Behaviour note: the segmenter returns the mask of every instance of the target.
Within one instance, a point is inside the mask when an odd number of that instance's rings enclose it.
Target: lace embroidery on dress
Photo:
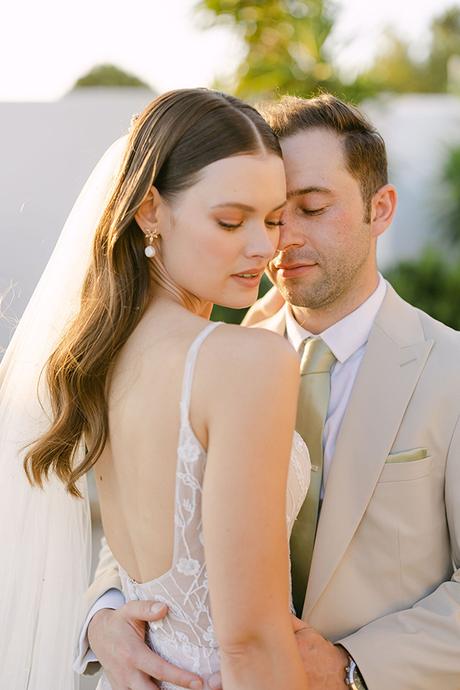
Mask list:
[[[180,409],[180,425],[177,460],[175,499],[175,522],[173,560],[171,569],[158,578],[146,583],[136,583],[119,564],[119,571],[126,600],[151,600],[167,603],[170,612],[162,621],[150,623],[146,639],[147,644],[165,659],[170,662],[200,675],[204,678],[219,670],[220,662],[218,646],[211,617],[207,574],[205,560],[201,513],[202,491],[206,461],[206,453],[191,428],[189,413],[194,370],[198,352],[204,340],[220,323],[214,322],[205,327],[191,345],[186,358]],[[287,523],[289,532],[303,502],[308,485],[310,468],[306,446],[299,435],[295,433],[294,437],[287,493]],[[111,690],[107,680],[103,676],[98,690]],[[160,685],[161,690],[176,690],[176,686],[162,681]]]

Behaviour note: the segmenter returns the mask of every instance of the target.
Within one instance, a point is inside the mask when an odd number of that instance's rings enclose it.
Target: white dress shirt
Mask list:
[[[373,294],[355,310],[318,335],[313,335],[298,324],[292,314],[290,305],[286,304],[286,326],[287,336],[294,348],[298,351],[303,341],[309,337],[321,337],[335,356],[337,361],[333,366],[331,373],[331,391],[323,436],[324,454],[323,479],[321,493],[322,497],[335,448],[336,441],[356,376],[362,360],[372,325],[386,293],[386,282],[379,273],[379,283]],[[88,648],[87,629],[90,621],[97,611],[104,608],[118,609],[126,602],[124,596],[119,590],[111,589],[100,597],[95,603],[89,613],[82,630],[79,642],[80,654]],[[97,660],[90,648],[81,667],[74,666],[76,671],[82,673],[88,662]]]
[[[298,352],[304,339],[311,337],[321,338],[328,346],[337,360],[331,371],[331,390],[323,435],[324,456],[323,461],[323,480],[321,496],[323,495],[336,445],[336,441],[356,377],[364,354],[370,331],[376,316],[381,306],[386,293],[386,282],[379,273],[379,282],[376,289],[367,300],[352,312],[319,334],[313,335],[297,323],[292,313],[290,305],[286,303],[286,331],[289,341]]]
[[[88,663],[98,661],[89,644],[88,637],[88,627],[91,620],[98,611],[106,608],[111,609],[117,609],[122,607],[126,602],[125,598],[122,592],[116,588],[112,588],[98,598],[90,610],[83,625],[78,643],[78,657],[73,666],[74,671],[82,675],[86,669]],[[81,659],[81,663],[78,663],[78,659]]]

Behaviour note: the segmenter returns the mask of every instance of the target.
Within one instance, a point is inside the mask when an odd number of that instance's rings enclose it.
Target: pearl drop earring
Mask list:
[[[144,251],[145,255],[149,258],[153,258],[156,254],[156,250],[154,246],[153,245],[153,241],[154,239],[158,239],[161,235],[157,232],[153,231],[146,233],[149,243],[149,245],[145,247]]]

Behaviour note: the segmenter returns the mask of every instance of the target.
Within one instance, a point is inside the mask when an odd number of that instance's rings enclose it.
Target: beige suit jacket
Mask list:
[[[402,300],[390,286],[372,329],[337,441],[319,521],[303,617],[329,639],[342,643],[356,660],[370,690],[460,690],[460,335]],[[115,563],[105,544],[96,577],[87,594],[87,609],[110,587],[121,587]],[[257,325],[285,335],[283,310]]]

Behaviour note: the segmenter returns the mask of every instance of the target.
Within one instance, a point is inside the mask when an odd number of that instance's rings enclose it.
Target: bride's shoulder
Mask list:
[[[253,327],[249,328],[230,324],[223,323],[215,332],[216,336],[214,340],[215,348],[224,349],[230,353],[239,347],[241,356],[245,355],[250,359],[255,353],[259,357],[265,355],[269,356],[294,358],[298,361],[298,356],[292,346],[287,339],[274,332],[261,328]]]
[[[235,428],[243,423],[256,426],[261,423],[261,410],[263,410],[263,420],[276,418],[283,419],[292,412],[294,417],[299,381],[299,362],[298,355],[287,340],[276,334],[262,329],[250,329],[229,325],[224,325],[214,330],[205,345],[205,350],[198,366],[195,388],[195,405],[208,429],[230,430]]]
[[[219,381],[223,377],[234,380],[246,379],[249,375],[253,381],[258,375],[264,378],[281,377],[291,369],[298,378],[299,366],[299,360],[297,354],[286,338],[265,329],[249,328],[228,324],[221,324],[213,333],[206,346],[206,352],[204,357],[206,369],[211,377],[215,370],[219,370]]]

